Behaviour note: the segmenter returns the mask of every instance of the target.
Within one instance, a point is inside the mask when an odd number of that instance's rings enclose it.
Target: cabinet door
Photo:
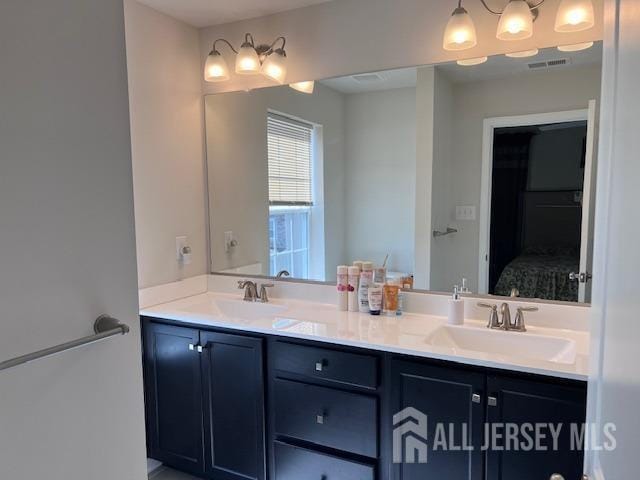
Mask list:
[[[196,347],[199,341],[199,334],[198,330],[151,323],[146,323],[144,342],[147,423],[149,430],[149,448],[151,457],[182,470],[195,473],[202,473],[204,468],[203,453],[202,391],[201,386],[200,357]]]
[[[498,448],[487,450],[487,478],[493,480],[546,480],[554,473],[559,473],[567,479],[577,479],[582,477],[583,455],[582,449],[572,448],[572,439],[571,424],[582,425],[586,416],[586,388],[550,384],[545,382],[516,379],[499,376],[489,376],[487,382],[488,396],[492,399],[487,408],[487,419],[490,424],[499,424],[503,433],[502,424],[513,424],[518,430],[517,440],[520,449],[513,448],[514,441],[508,446],[504,435],[496,438]],[[535,425],[539,423],[546,438],[542,439],[540,444],[544,450],[535,448],[528,450],[529,440],[526,436],[534,436],[527,424]],[[554,448],[551,430],[543,426],[552,423],[559,433],[556,450]],[[526,424],[525,430],[521,427]]]
[[[399,360],[393,360],[391,372],[391,412],[387,412],[387,421],[393,428],[393,449],[402,457],[394,459],[392,474],[393,480],[417,480],[436,479],[459,480],[480,480],[483,474],[482,467],[483,395],[485,376],[479,373]],[[420,414],[426,415],[426,442],[423,441],[424,427],[419,418]],[[427,445],[426,462],[420,451],[424,443]],[[447,449],[442,448],[445,440]]]
[[[262,339],[201,331],[201,340],[203,347],[203,373],[205,412],[205,459],[207,476],[219,480],[229,480],[248,479],[261,480],[265,478],[264,388],[262,346]]]

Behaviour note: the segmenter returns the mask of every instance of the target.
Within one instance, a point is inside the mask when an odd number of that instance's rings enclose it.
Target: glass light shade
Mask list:
[[[248,43],[244,43],[240,48],[236,56],[235,71],[238,74],[256,74],[260,72],[260,61],[257,53],[254,47]]]
[[[512,0],[507,5],[500,17],[496,35],[499,40],[519,40],[531,37],[533,33],[533,16],[527,3],[523,0]]]
[[[214,82],[229,80],[229,70],[226,62],[220,53],[216,51],[212,51],[207,58],[204,69],[204,77],[206,82]]]
[[[589,48],[593,46],[594,42],[584,42],[586,43],[582,43],[566,45],[559,46],[557,47],[559,51],[566,52],[574,52],[584,50]]]
[[[536,47],[535,49],[509,53],[506,53],[505,56],[512,58],[524,58],[533,56],[538,55],[539,51]]]
[[[457,60],[457,64],[461,66],[469,66],[478,65],[484,63],[488,60],[488,57],[484,56],[485,57],[470,58],[472,59]]]
[[[443,49],[452,51],[468,49],[474,47],[477,43],[476,30],[472,19],[464,8],[460,7],[455,9],[448,22],[443,37]]]
[[[278,49],[266,57],[262,65],[261,73],[281,84],[283,83],[286,76],[287,69],[286,68],[286,55],[283,49]]]
[[[586,30],[594,26],[594,8],[591,0],[562,0],[558,8],[555,21],[555,31],[565,33]]]
[[[289,84],[290,87],[300,92],[308,94],[312,94],[314,89],[314,81],[301,81],[303,82],[298,82]]]

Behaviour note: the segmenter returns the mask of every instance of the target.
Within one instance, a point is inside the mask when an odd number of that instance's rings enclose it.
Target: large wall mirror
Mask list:
[[[360,260],[385,265],[388,277],[411,278],[414,288],[448,292],[464,281],[472,293],[519,296],[549,300],[589,302],[596,172],[597,116],[601,75],[601,43],[596,43],[590,48],[570,53],[548,48],[524,59],[497,55],[478,65],[465,66],[454,63],[361,74],[316,81],[311,95],[284,86],[205,96],[210,225],[211,271],[216,272],[273,276],[287,274],[294,278],[335,282],[336,266]]]

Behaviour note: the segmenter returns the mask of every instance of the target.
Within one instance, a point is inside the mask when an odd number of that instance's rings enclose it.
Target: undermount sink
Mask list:
[[[445,347],[457,350],[464,350],[494,354],[528,358],[566,364],[574,364],[576,359],[576,344],[574,340],[558,337],[525,333],[446,325],[440,327],[427,337],[426,343],[439,347]]]
[[[250,302],[241,300],[221,299],[216,299],[215,304],[223,315],[233,318],[252,321],[251,320],[274,317],[286,310],[286,306],[278,304],[255,302]]]

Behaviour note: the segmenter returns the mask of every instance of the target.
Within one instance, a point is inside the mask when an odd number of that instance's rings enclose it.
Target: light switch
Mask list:
[[[463,221],[472,221],[476,220],[476,207],[473,205],[469,205],[465,206],[456,206],[456,220]]]
[[[175,238],[176,252],[176,260],[181,263],[186,265],[191,263],[191,248],[188,242],[188,236],[178,236]]]

